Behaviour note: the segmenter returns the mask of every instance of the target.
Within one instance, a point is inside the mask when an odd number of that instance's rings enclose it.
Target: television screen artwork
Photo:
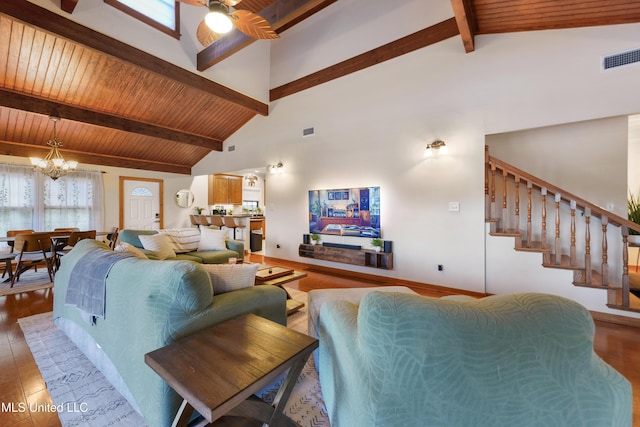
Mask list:
[[[329,190],[309,190],[309,233],[376,238],[381,237],[380,222],[380,187],[363,187],[359,188],[333,189]]]

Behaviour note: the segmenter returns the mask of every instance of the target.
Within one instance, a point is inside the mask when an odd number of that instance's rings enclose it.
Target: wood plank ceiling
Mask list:
[[[52,136],[53,125],[48,116],[52,114],[64,118],[58,125],[58,140],[63,142],[63,156],[83,163],[186,174],[190,174],[191,168],[211,151],[221,151],[223,142],[257,114],[268,115],[268,105],[257,101],[75,23],[24,0],[1,0],[0,5],[0,154],[25,157],[42,156],[49,150],[46,143]],[[475,51],[474,40],[476,35],[485,34],[640,22],[640,2],[615,0],[511,0],[452,0],[452,14],[458,27],[442,35],[443,23],[423,29],[415,39],[437,41],[459,34],[467,52]],[[328,6],[336,0],[294,0],[295,8],[284,17],[272,10],[282,10],[280,2],[291,4],[291,0],[244,0],[244,7],[262,14],[281,32]],[[223,39],[199,53],[198,67],[206,68],[253,42],[235,34],[228,39]],[[332,67],[322,76],[314,75],[291,84],[300,86],[278,96],[284,96],[378,63],[355,57],[352,64],[340,64],[342,74]],[[375,50],[377,55],[390,58],[408,52],[406,38],[402,41],[393,41]],[[60,4],[71,12],[79,0],[67,0]],[[419,40],[413,49],[429,44]]]

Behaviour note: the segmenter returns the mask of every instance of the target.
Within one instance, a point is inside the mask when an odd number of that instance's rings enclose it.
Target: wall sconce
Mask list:
[[[274,165],[268,165],[267,168],[268,171],[273,174],[278,173],[283,173],[283,164],[284,163],[280,162]]]
[[[425,152],[425,157],[434,157],[443,154],[447,154],[448,150],[444,141],[438,140],[432,143],[427,145]]]

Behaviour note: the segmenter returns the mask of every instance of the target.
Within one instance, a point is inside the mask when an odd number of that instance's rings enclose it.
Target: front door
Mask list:
[[[120,177],[120,196],[121,200],[120,225],[120,229],[133,229],[144,230],[159,229],[163,227],[162,214],[162,207],[163,181],[154,179]]]

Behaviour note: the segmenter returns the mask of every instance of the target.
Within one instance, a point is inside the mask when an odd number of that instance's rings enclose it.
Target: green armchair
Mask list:
[[[594,325],[589,312],[579,304],[564,298],[540,294],[522,294],[494,296],[476,300],[458,301],[395,293],[372,292],[363,298],[359,307],[343,300],[325,302],[320,312],[319,378],[332,427],[483,426],[631,426],[632,396],[630,383],[596,355],[593,349]]]

